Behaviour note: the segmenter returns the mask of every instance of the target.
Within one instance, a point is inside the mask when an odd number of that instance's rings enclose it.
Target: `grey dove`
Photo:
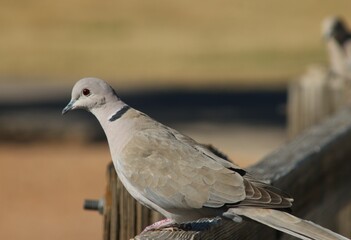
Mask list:
[[[293,200],[281,191],[255,179],[249,174],[238,166],[216,155],[199,143],[175,130],[156,121],[145,114],[136,110],[124,103],[107,83],[97,78],[85,78],[78,81],[73,88],[71,102],[63,109],[62,114],[75,109],[84,109],[94,114],[100,123],[106,135],[114,166],[120,179],[130,194],[138,201],[144,205],[159,212],[168,219],[152,227],[156,228],[168,227],[175,223],[196,220],[200,218],[218,216],[240,222],[242,216],[246,217],[302,239],[314,239],[325,240],[346,238],[309,221],[300,219],[284,211],[290,208]]]
[[[326,41],[330,64],[332,73],[336,74],[338,76],[346,78],[351,80],[351,34],[345,22],[342,18],[338,17],[328,17],[323,21],[322,26],[322,33]]]

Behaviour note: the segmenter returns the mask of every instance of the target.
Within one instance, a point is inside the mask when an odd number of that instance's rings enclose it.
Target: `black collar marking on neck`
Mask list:
[[[123,116],[130,108],[130,107],[126,105],[124,106],[113,115],[111,117],[109,120],[111,122],[116,120]]]

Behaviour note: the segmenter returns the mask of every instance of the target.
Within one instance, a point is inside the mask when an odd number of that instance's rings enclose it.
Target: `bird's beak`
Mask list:
[[[69,111],[73,110],[74,108],[74,104],[76,101],[72,99],[62,111],[62,115],[63,115]]]

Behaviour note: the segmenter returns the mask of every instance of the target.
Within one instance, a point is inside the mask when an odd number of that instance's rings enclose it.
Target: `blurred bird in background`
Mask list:
[[[344,78],[351,79],[351,34],[344,20],[340,17],[328,17],[323,21],[322,28],[323,35],[326,39],[327,49],[329,56],[330,65],[332,73]]]

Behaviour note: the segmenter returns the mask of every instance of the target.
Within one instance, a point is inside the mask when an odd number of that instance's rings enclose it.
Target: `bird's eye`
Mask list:
[[[90,95],[90,90],[86,88],[85,87],[82,91],[82,93],[85,97],[86,96]]]

